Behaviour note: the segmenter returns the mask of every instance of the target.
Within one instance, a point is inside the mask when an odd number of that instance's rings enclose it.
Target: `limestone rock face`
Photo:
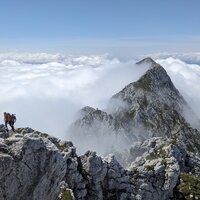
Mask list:
[[[133,193],[132,182],[130,176],[128,175],[128,171],[124,170],[124,168],[119,164],[114,155],[110,154],[105,159],[105,160],[107,163],[108,168],[106,176],[104,182],[105,199],[118,199],[122,200],[129,199],[133,199]]]
[[[134,193],[136,194],[135,197],[137,199],[169,199],[173,197],[174,189],[179,182],[179,177],[184,164],[183,160],[185,160],[186,155],[185,151],[182,150],[168,141],[161,142],[159,139],[154,139],[155,147],[149,146],[148,151],[144,153],[141,157],[137,157],[137,159],[133,162],[131,167],[133,180],[135,184]],[[147,142],[152,143],[152,139]]]
[[[4,125],[0,125],[0,138],[5,138],[9,137],[9,133],[7,131],[5,126]]]
[[[100,199],[98,200],[105,199],[121,199],[119,200],[126,199],[132,199],[132,192],[131,181],[129,176],[127,176],[126,172],[118,162],[115,158],[114,155],[109,155],[105,158],[102,161],[102,157],[97,156],[95,152],[88,151],[84,155],[80,157],[82,165],[82,172],[84,175],[87,181],[87,183],[86,187],[88,188],[88,192],[86,198],[87,199]]]
[[[26,134],[19,137],[19,134],[15,134],[7,138],[2,142],[3,146],[1,150],[3,149],[0,154],[0,168],[1,173],[0,184],[0,199],[21,199],[56,199],[60,190],[58,186],[62,180],[65,175],[66,169],[66,156],[63,156],[53,143],[51,143],[48,139],[40,137],[35,137],[33,134],[31,135]]]
[[[76,149],[71,142],[62,141],[45,133],[41,133],[30,128],[23,128],[21,129],[17,129],[15,133],[13,132],[8,133],[9,137],[5,138],[1,138],[0,147],[0,199],[11,200],[22,200],[33,199],[37,200],[80,199],[131,199],[132,191],[130,178],[126,175],[126,171],[122,168],[113,155],[111,155],[104,159],[96,155],[96,153],[89,151],[79,157],[76,153]]]
[[[157,199],[157,200],[162,199],[166,200],[169,199],[191,199],[187,197],[191,195],[198,200],[199,196],[198,192],[199,190],[198,182],[200,184],[199,172],[200,166],[199,153],[198,149],[195,154],[178,142],[177,143],[171,138],[161,138],[152,138],[136,145],[138,146],[134,148],[133,147],[132,151],[142,149],[141,153],[136,156],[129,169],[131,179],[134,186],[133,189],[134,199],[148,199],[152,200]]]

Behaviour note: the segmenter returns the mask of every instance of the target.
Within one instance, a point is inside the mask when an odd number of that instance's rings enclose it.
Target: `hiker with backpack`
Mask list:
[[[8,132],[8,129],[7,124],[9,124],[12,129],[12,131],[16,132],[15,131],[14,128],[14,124],[16,121],[16,117],[13,113],[12,115],[9,113],[4,112],[4,117],[5,125]]]

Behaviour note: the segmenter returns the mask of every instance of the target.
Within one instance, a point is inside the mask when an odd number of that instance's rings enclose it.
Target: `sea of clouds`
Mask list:
[[[148,69],[142,68],[135,70],[133,66],[135,62],[134,60],[123,62],[116,58],[106,55],[76,56],[65,56],[58,54],[13,54],[9,53],[7,54],[0,54],[0,112],[3,113],[4,111],[18,114],[17,119],[16,127],[31,127],[40,131],[47,132],[63,139],[67,139],[66,129],[72,121],[76,112],[84,106],[88,105],[100,108],[104,107],[110,97],[121,89],[127,84],[135,80]],[[3,114],[1,120],[3,124]]]
[[[17,117],[16,127],[30,127],[40,131],[49,133],[62,139],[68,139],[69,137],[67,130],[78,110],[87,105],[97,108],[105,108],[110,97],[131,82],[136,81],[147,70],[146,66],[141,67],[135,66],[136,59],[130,59],[125,61],[109,55],[97,55],[77,56],[56,54],[36,53],[0,53],[0,111],[2,114],[0,119],[3,124],[3,111],[16,113]],[[197,53],[193,54],[182,55],[176,54],[160,54],[151,56],[166,69],[172,80],[181,93],[200,119],[200,85],[200,65],[198,65],[200,58],[200,54]]]
[[[200,65],[196,64],[189,64],[177,58],[169,57],[170,58],[162,59],[158,59],[156,60],[160,65],[164,67],[171,78],[173,82],[179,91],[183,96],[189,105],[198,117],[200,119],[200,69]],[[188,61],[191,62],[191,61],[192,60]]]
[[[200,52],[190,53],[170,53],[164,52],[166,53],[149,54],[151,55],[148,55],[155,59],[164,59],[171,58],[178,59],[185,62],[189,64],[196,64],[200,65]]]

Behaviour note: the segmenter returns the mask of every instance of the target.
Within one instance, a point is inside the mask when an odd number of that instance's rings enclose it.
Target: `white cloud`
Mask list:
[[[76,112],[82,107],[87,105],[100,108],[105,108],[108,99],[114,94],[119,91],[125,86],[131,82],[136,81],[148,68],[135,66],[135,60],[123,61],[108,55],[74,56],[68,56],[57,54],[25,54],[18,54],[9,53],[5,54],[0,54],[0,112],[8,111],[17,114],[17,119],[16,127],[24,127],[28,126],[38,130],[43,131],[67,140],[67,135],[66,131],[68,126],[71,122]],[[189,64],[173,57],[167,58],[162,58],[156,60],[166,69],[176,86],[200,118],[200,91],[199,87],[200,79],[200,66],[196,64]],[[3,123],[3,113],[1,119]],[[106,145],[111,143],[104,143]]]
[[[64,56],[60,54],[56,54],[40,53],[0,53],[0,61],[11,60],[19,62],[28,63],[43,63],[48,62],[59,61],[65,59],[65,57]]]
[[[193,53],[162,53],[152,54],[148,55],[155,59],[163,59],[172,58],[181,60],[189,64],[200,64],[200,52],[197,52]]]
[[[200,99],[200,85],[199,87],[200,81],[200,65],[194,64],[189,64],[180,60],[181,59],[177,59],[170,57],[169,58],[163,59],[157,59],[156,61],[164,67],[170,76],[173,82],[177,88],[189,104],[190,106],[200,119],[200,105],[199,107]]]
[[[119,60],[108,55],[102,55],[80,56],[79,57],[47,54],[0,54],[0,112],[8,111],[17,114],[18,120],[15,127],[23,126],[21,127],[28,126],[43,131],[51,133],[56,136],[63,138],[66,137],[66,130],[74,115],[82,106],[89,105],[96,107],[104,107],[110,97],[121,89],[127,84],[137,79],[141,74],[145,72],[145,68],[136,69],[134,65],[135,61],[125,62],[120,62]]]

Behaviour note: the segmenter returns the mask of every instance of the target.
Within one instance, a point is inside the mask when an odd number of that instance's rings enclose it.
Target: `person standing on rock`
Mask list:
[[[12,129],[12,131],[16,132],[15,131],[14,128],[14,124],[16,121],[16,117],[13,113],[12,115],[9,113],[4,112],[4,120],[7,131],[8,131],[7,123],[8,124],[9,124]]]

